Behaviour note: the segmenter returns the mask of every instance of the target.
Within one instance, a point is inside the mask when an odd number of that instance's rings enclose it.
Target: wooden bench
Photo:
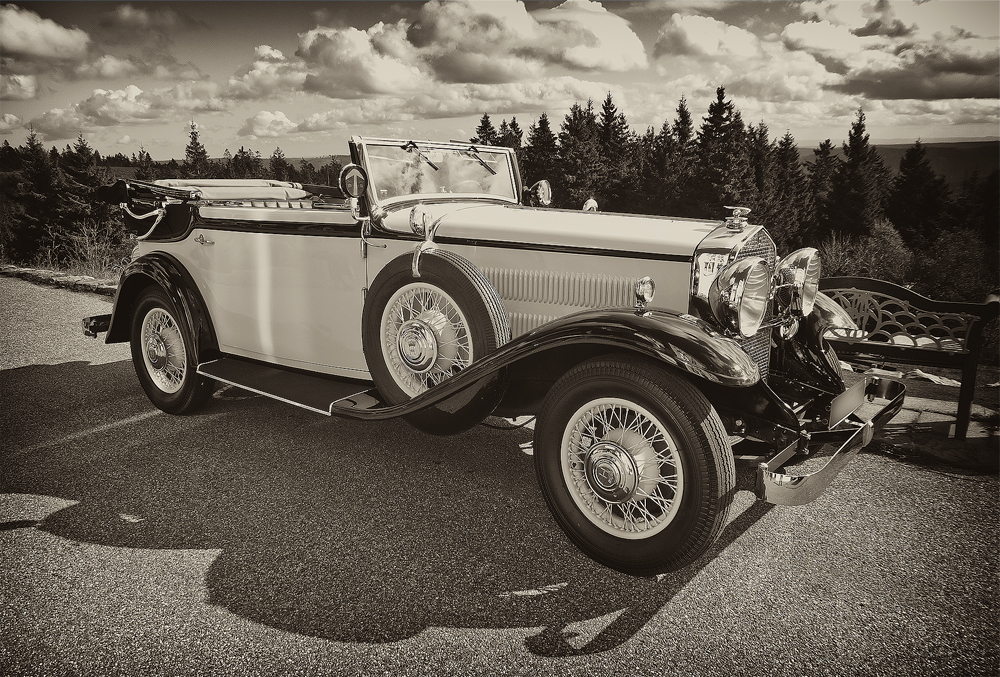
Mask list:
[[[891,360],[898,363],[956,368],[962,369],[955,438],[964,441],[968,430],[984,327],[1000,315],[1000,304],[992,294],[986,303],[945,302],[929,299],[903,287],[885,281],[858,277],[832,277],[821,279],[820,290],[844,308],[863,332],[862,337],[851,337],[845,332],[828,331],[827,338],[840,357],[850,356],[862,362]]]

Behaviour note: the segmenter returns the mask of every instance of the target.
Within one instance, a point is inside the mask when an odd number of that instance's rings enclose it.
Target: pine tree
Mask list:
[[[338,184],[340,174],[342,170],[342,165],[336,156],[331,156],[330,161],[321,166],[317,171],[317,179],[321,181],[326,185],[335,186]]]
[[[809,240],[807,235],[814,212],[809,184],[799,159],[798,148],[794,138],[790,132],[786,132],[775,148],[774,159],[774,173],[775,225],[780,227],[782,235],[775,238],[779,251],[788,251],[808,244]]]
[[[204,145],[201,143],[198,129],[196,124],[192,121],[190,124],[189,142],[185,149],[185,156],[184,171],[186,176],[190,178],[204,178],[210,173],[209,162],[209,157]]]
[[[886,214],[910,247],[925,247],[936,238],[945,225],[945,221],[950,208],[950,190],[945,180],[934,172],[923,146],[919,140],[903,154],[899,166],[899,172],[894,182],[893,188],[886,205]]]
[[[560,170],[556,180],[558,191],[554,198],[554,203],[560,207],[580,209],[589,198],[596,198],[600,204],[599,183],[602,167],[598,135],[597,120],[593,106],[593,101],[589,100],[585,108],[575,103],[564,120],[558,138],[559,146]]]
[[[496,145],[514,149],[515,151],[521,148],[523,133],[516,121],[513,117],[510,123],[502,119],[500,127],[497,133]]]
[[[527,145],[523,147],[518,155],[519,164],[525,186],[529,186],[542,179],[552,180],[555,176],[558,150],[556,137],[552,131],[547,114],[543,112],[537,121],[529,126]]]
[[[242,179],[251,178],[264,178],[264,168],[260,153],[251,149],[245,149],[242,145],[232,159],[231,166],[231,170],[232,178]]]
[[[476,136],[469,140],[472,144],[497,145],[498,139],[498,134],[488,114],[484,113],[476,130]]]
[[[806,164],[808,179],[809,190],[814,208],[814,214],[810,221],[808,229],[809,239],[819,242],[830,236],[832,231],[832,194],[834,182],[841,160],[834,154],[833,145],[830,139],[826,139],[814,151],[814,162]]]
[[[16,224],[12,247],[17,260],[31,261],[42,255],[42,249],[53,245],[47,238],[52,225],[58,222],[58,200],[53,198],[59,195],[62,186],[57,171],[59,153],[53,148],[47,153],[33,130],[29,130],[25,145],[21,150],[22,168],[20,174],[23,180],[18,187],[16,198],[21,208],[20,218]]]
[[[629,127],[626,116],[614,104],[610,91],[603,103],[601,112],[597,121],[597,136],[602,164],[597,180],[603,201],[602,208],[607,211],[623,211],[634,205],[637,193],[636,181],[638,168],[635,164],[645,164],[644,158],[637,157],[640,148]]]
[[[98,171],[95,154],[81,132],[72,148],[68,147],[62,154],[60,161],[60,169],[62,174],[63,190],[55,198],[60,206],[59,230],[66,235],[78,233],[86,220],[92,217],[91,204],[91,197],[94,190],[105,182],[97,178]],[[102,178],[107,174],[101,171]]]
[[[859,109],[847,141],[843,146],[845,158],[835,175],[831,196],[831,228],[846,235],[867,236],[876,224],[885,217],[883,206],[890,175],[877,151],[869,143],[869,136],[866,131],[864,111]]]
[[[152,181],[159,177],[156,170],[156,166],[149,153],[141,145],[138,155],[133,155],[133,164],[136,168],[135,178],[139,180],[148,181]]]
[[[509,135],[510,143],[503,144],[518,150],[522,147],[523,139],[523,132],[516,120],[516,117],[512,116],[509,128]]]
[[[613,100],[610,91],[602,105],[601,113],[598,119],[597,126],[601,155],[608,163],[620,163],[624,157],[630,141],[630,131],[625,115],[619,111]]]
[[[752,198],[744,198],[740,204],[751,208],[753,222],[764,225],[768,230],[780,251],[785,249],[785,243],[788,238],[787,225],[782,217],[778,193],[776,160],[777,150],[776,146],[770,139],[768,126],[762,121],[756,126],[751,124],[747,129],[745,140],[745,147],[749,164],[748,176],[753,185]]]
[[[226,148],[219,163],[219,168],[217,173],[220,178],[234,178],[233,156],[230,150]]]
[[[718,87],[716,100],[709,106],[708,112],[698,133],[697,142],[699,157],[696,173],[698,205],[703,217],[720,217],[728,214],[725,205],[746,206],[754,201],[754,187],[745,146],[746,130],[741,116],[732,102],[725,99],[725,87]]]
[[[304,158],[301,158],[299,164],[299,171],[301,182],[310,184],[314,184],[318,182],[317,173],[315,166]]]
[[[700,216],[701,212],[698,206],[697,191],[698,146],[693,124],[693,119],[687,104],[686,98],[682,97],[678,104],[673,125],[668,127],[665,122],[660,134],[664,148],[663,170],[665,198],[662,214],[690,217]]]
[[[7,172],[17,171],[21,168],[20,155],[16,149],[11,146],[9,142],[5,139],[0,146],[0,170]]]
[[[285,181],[290,179],[289,175],[292,168],[290,164],[285,158],[284,154],[278,146],[270,157],[269,166],[269,171],[272,178],[279,181]]]

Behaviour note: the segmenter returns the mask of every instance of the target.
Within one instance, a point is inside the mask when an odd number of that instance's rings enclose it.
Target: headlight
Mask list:
[[[726,328],[746,338],[752,337],[760,328],[766,312],[770,293],[770,273],[765,260],[759,257],[747,257],[730,264],[717,276],[709,291],[709,302],[714,315]]]
[[[821,272],[821,262],[817,250],[813,248],[803,248],[792,253],[783,258],[777,268],[778,284],[782,286],[781,292],[778,296],[779,303],[794,310],[800,310],[803,316],[807,316],[812,312],[818,291]]]

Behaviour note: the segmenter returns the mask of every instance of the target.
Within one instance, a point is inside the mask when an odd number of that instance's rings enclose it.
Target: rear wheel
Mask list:
[[[135,306],[132,319],[131,348],[134,367],[141,385],[153,404],[167,413],[182,414],[192,412],[202,405],[214,390],[214,381],[196,374],[196,357],[186,338],[185,328],[180,324],[181,316],[165,293],[158,288],[151,287],[142,292]]]
[[[649,575],[677,569],[691,563],[711,546],[725,525],[735,484],[734,460],[721,419],[700,391],[686,380],[654,364],[627,356],[593,359],[574,368],[553,385],[539,416],[535,438],[535,465],[542,492],[556,520],[572,541],[594,560],[633,575]]]

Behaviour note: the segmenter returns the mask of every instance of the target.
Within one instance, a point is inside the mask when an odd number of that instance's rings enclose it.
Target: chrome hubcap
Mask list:
[[[588,452],[584,462],[586,479],[597,496],[609,502],[616,503],[629,500],[634,496],[639,482],[639,471],[635,460],[627,450],[612,442],[600,442]]]
[[[606,532],[620,538],[637,539],[647,538],[665,529],[676,516],[684,490],[681,458],[675,441],[656,417],[640,405],[617,398],[603,398],[586,403],[568,420],[561,444],[561,461],[563,476],[571,497],[586,519]]]
[[[420,319],[406,321],[400,329],[397,339],[397,347],[399,355],[404,365],[413,372],[423,374],[432,368],[437,360],[438,354],[437,340],[433,329],[427,323]]]
[[[152,335],[147,338],[146,346],[147,352],[147,357],[152,367],[157,370],[162,370],[166,363],[167,353],[167,346],[159,335]]]

